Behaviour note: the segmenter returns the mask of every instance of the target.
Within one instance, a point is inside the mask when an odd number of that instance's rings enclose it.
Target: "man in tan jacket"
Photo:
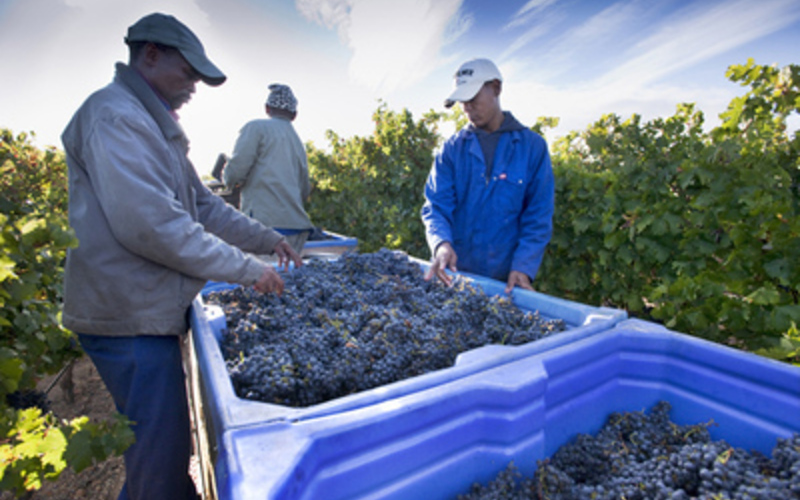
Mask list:
[[[297,100],[289,86],[281,84],[272,84],[265,108],[268,118],[252,120],[241,129],[232,155],[223,173],[224,184],[231,187],[241,186],[241,212],[282,233],[297,254],[302,254],[303,247],[313,227],[303,205],[311,192],[305,148],[292,124],[297,115]]]
[[[178,120],[177,111],[190,100],[199,81],[217,87],[227,78],[207,57],[202,43],[189,28],[172,16],[155,12],[140,19],[128,29],[129,63],[117,63],[113,82],[89,96],[74,115],[62,136],[69,172],[69,219],[81,244],[69,250],[65,268],[63,325],[77,334],[82,348],[91,358],[115,402],[116,409],[131,420],[136,441],[125,453],[125,482],[118,498],[129,500],[199,500],[189,469],[191,453],[191,426],[181,354],[182,337],[188,332],[187,314],[192,301],[209,279],[251,286],[264,293],[283,291],[284,282],[275,268],[250,254],[274,254],[280,263],[302,265],[302,261],[281,235],[236,211],[204,186],[187,156],[189,141]]]

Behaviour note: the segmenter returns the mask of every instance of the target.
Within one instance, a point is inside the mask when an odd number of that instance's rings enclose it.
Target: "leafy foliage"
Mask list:
[[[779,69],[749,63],[729,68],[728,77],[751,88],[743,97],[734,99],[722,117],[723,123],[709,133],[703,133],[703,115],[691,105],[679,105],[675,116],[643,123],[637,115],[624,122],[616,115],[605,116],[584,132],[572,134],[555,144],[554,165],[558,189],[555,234],[537,284],[542,291],[626,309],[636,314],[665,322],[671,328],[721,342],[731,343],[796,363],[796,349],[776,349],[777,339],[788,338],[793,323],[800,321],[800,137],[786,135],[786,117],[800,110],[800,66]]]
[[[61,328],[59,320],[59,305],[61,300],[63,264],[67,248],[77,243],[66,219],[67,196],[66,181],[66,168],[61,154],[53,150],[43,153],[29,144],[25,135],[14,138],[8,130],[3,130],[0,145],[0,209],[0,243],[3,249],[0,266],[0,345],[5,353],[0,370],[5,374],[19,374],[5,378],[0,394],[4,398],[9,391],[32,388],[39,374],[54,373],[68,361],[78,356],[81,352],[73,347],[71,334]]]
[[[331,131],[327,133],[333,150],[330,154],[308,145],[309,169],[314,188],[309,207],[309,216],[316,224],[333,231],[358,237],[360,250],[371,253],[383,247],[390,249],[402,249],[412,255],[427,255],[423,226],[419,214],[424,200],[422,190],[433,160],[433,152],[439,141],[438,126],[441,115],[432,111],[415,122],[409,111],[396,112],[388,110],[385,104],[381,104],[374,114],[375,130],[371,137],[355,137],[345,140]]]
[[[20,492],[39,488],[43,479],[55,479],[68,464],[78,471],[93,461],[106,459],[110,450],[121,451],[132,441],[132,433],[123,420],[112,423],[90,423],[84,417],[68,422],[59,422],[50,414],[42,415],[38,408],[16,409],[8,406],[8,396],[14,392],[34,390],[43,375],[56,373],[82,353],[69,332],[60,326],[63,267],[67,249],[78,243],[67,221],[67,171],[62,152],[52,149],[42,151],[32,146],[24,133],[16,137],[4,128],[0,133],[0,293],[0,425],[0,488]]]

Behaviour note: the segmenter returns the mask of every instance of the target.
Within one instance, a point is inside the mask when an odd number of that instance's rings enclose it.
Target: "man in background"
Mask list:
[[[306,241],[313,227],[303,205],[310,193],[310,183],[305,148],[293,126],[297,113],[297,100],[289,86],[275,83],[268,87],[270,91],[265,106],[268,118],[252,120],[241,129],[231,157],[224,170],[224,183],[230,188],[241,187],[241,211],[283,234],[294,250],[301,255]]]

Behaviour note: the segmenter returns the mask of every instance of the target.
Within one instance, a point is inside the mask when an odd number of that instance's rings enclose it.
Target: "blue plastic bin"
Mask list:
[[[358,242],[357,238],[350,237],[327,231],[323,232],[327,239],[323,240],[313,240],[305,242],[303,250],[303,257],[334,255],[338,255],[350,251],[355,251],[358,247]]]
[[[450,499],[467,492],[474,481],[488,482],[512,460],[525,475],[534,472],[536,460],[548,457],[579,433],[597,433],[611,412],[643,411],[662,399],[672,403],[672,420],[681,425],[715,421],[710,429],[713,439],[725,439],[732,445],[769,454],[777,439],[800,431],[800,368],[677,333],[648,322],[627,320],[598,335],[587,336],[464,376],[451,378],[415,391],[404,391],[370,404],[312,418],[285,420],[227,430],[222,437],[216,471],[219,499],[331,500],[402,499]]]
[[[296,408],[237,398],[218,343],[226,326],[225,317],[220,307],[204,305],[202,297],[209,292],[233,286],[228,284],[210,283],[195,301],[190,316],[192,337],[203,394],[203,405],[212,431],[218,435],[229,429],[280,420],[296,421],[349,411],[418,391],[437,386],[453,379],[466,376],[481,370],[544,350],[553,348],[607,330],[628,317],[623,310],[594,307],[549,296],[544,294],[517,289],[512,294],[512,299],[520,308],[539,312],[542,317],[563,319],[568,330],[522,346],[509,346],[491,345],[463,353],[457,358],[455,366],[334,400],[306,408]],[[470,277],[489,294],[502,294],[506,284],[475,276]],[[428,263],[419,261],[424,270]]]
[[[196,422],[196,438],[199,443],[203,481],[208,489],[216,490],[217,475],[212,469],[222,466],[221,479],[226,484],[230,476],[227,465],[222,465],[221,452],[226,435],[230,430],[270,424],[284,424],[315,419],[358,410],[404,397],[416,392],[430,390],[454,380],[474,374],[483,370],[606,331],[627,318],[626,311],[585,305],[535,292],[515,289],[511,296],[514,303],[525,310],[538,311],[541,316],[548,319],[563,319],[568,330],[522,346],[487,346],[463,353],[457,358],[455,366],[316,405],[304,408],[296,408],[242,399],[236,396],[219,347],[219,341],[226,326],[225,318],[220,307],[204,305],[203,298],[210,291],[233,287],[224,283],[209,283],[195,301],[190,314],[191,330],[191,353],[189,357],[191,399]],[[462,273],[491,295],[504,294],[505,284],[500,282]],[[430,266],[427,262],[411,257],[425,271]]]

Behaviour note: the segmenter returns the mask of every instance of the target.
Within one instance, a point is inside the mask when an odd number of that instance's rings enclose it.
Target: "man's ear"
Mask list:
[[[495,96],[498,98],[502,91],[502,82],[496,79],[492,81],[492,88],[493,86]]]
[[[154,43],[149,42],[144,45],[141,57],[141,63],[149,67],[153,67],[161,56],[161,52],[158,48]]]

